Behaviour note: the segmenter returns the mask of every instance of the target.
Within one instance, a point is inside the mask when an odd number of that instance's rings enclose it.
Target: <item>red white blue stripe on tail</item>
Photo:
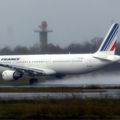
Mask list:
[[[118,33],[119,25],[118,23],[113,23],[111,27],[103,41],[98,51],[100,52],[100,51],[104,52],[105,51],[113,52],[114,53],[116,49],[116,45],[117,37]]]

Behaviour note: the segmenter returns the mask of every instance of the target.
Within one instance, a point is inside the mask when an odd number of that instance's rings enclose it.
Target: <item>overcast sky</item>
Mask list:
[[[96,37],[103,37],[106,33],[111,24],[112,19],[113,20],[119,22],[120,20],[120,0],[0,0],[0,48],[2,48],[6,46],[15,47],[16,45],[20,45],[31,46],[35,43],[39,41],[38,36],[38,34],[35,34],[33,30],[38,29],[38,25],[45,19],[48,23],[48,27],[54,31],[54,32],[49,34],[49,42],[51,42],[55,44],[63,45],[67,45],[71,43],[83,43],[84,41],[88,41],[93,38]]]

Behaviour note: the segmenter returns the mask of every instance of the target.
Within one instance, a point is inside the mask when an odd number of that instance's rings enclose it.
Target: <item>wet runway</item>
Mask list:
[[[85,91],[75,93],[75,92],[70,93],[62,92],[64,93],[58,92],[57,93],[51,92],[47,92],[41,93],[43,92],[37,93],[0,93],[0,99],[3,100],[20,100],[27,99],[25,100],[42,99],[46,98],[51,99],[59,99],[72,98],[76,97],[75,98],[109,98],[119,99],[120,97],[120,89],[105,89],[106,86],[115,86],[119,87],[120,85],[120,73],[115,73],[117,74],[102,74],[104,75],[98,74],[92,74],[84,75],[76,77],[70,77],[62,80],[52,81],[47,81],[42,83],[38,83],[37,85],[31,87],[80,87],[81,87],[93,85],[95,86],[95,85],[99,86],[98,85],[103,87],[104,88],[99,90],[97,89],[93,89],[89,91],[87,90],[83,90]],[[31,86],[23,86],[25,87],[29,87]],[[12,87],[14,86],[10,86],[8,87]],[[3,87],[2,85],[1,87]]]
[[[52,81],[47,81],[42,83],[38,83],[37,87],[38,86],[46,86],[44,87],[49,86],[47,87],[52,86],[52,87],[55,86],[68,86],[66,87],[71,86],[77,86],[75,87],[79,86],[78,87],[80,86],[93,85],[113,86],[120,86],[120,72],[118,72],[113,74],[111,73],[112,74],[108,73],[110,74],[105,73],[101,74],[97,74],[91,73],[77,76],[73,76],[67,77],[66,78],[54,81],[50,80]]]
[[[42,92],[38,93],[0,93],[0,100],[32,100],[47,99],[59,99],[74,98],[84,98],[82,99],[89,98],[108,98],[119,99],[120,97],[120,89],[107,89],[109,90],[105,89],[107,90],[103,89],[105,90],[90,90],[89,92],[89,90],[81,92],[73,93],[63,92],[65,93],[60,92],[62,93],[47,92],[41,93]]]

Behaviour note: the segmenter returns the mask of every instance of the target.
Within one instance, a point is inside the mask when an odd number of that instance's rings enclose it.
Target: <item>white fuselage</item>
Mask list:
[[[21,66],[30,68],[34,68],[38,69],[42,68],[47,69],[51,69],[55,71],[56,73],[61,74],[77,74],[92,71],[104,66],[110,63],[111,62],[106,61],[102,61],[93,57],[93,54],[63,54],[59,55],[18,55],[4,56],[0,56],[0,64],[4,64],[11,65]],[[8,68],[0,67],[0,72],[2,72],[7,69],[8,71]]]

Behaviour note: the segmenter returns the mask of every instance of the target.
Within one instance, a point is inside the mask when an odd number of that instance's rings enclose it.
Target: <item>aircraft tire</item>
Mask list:
[[[38,79],[36,78],[31,78],[29,81],[29,85],[33,85],[38,83]]]

